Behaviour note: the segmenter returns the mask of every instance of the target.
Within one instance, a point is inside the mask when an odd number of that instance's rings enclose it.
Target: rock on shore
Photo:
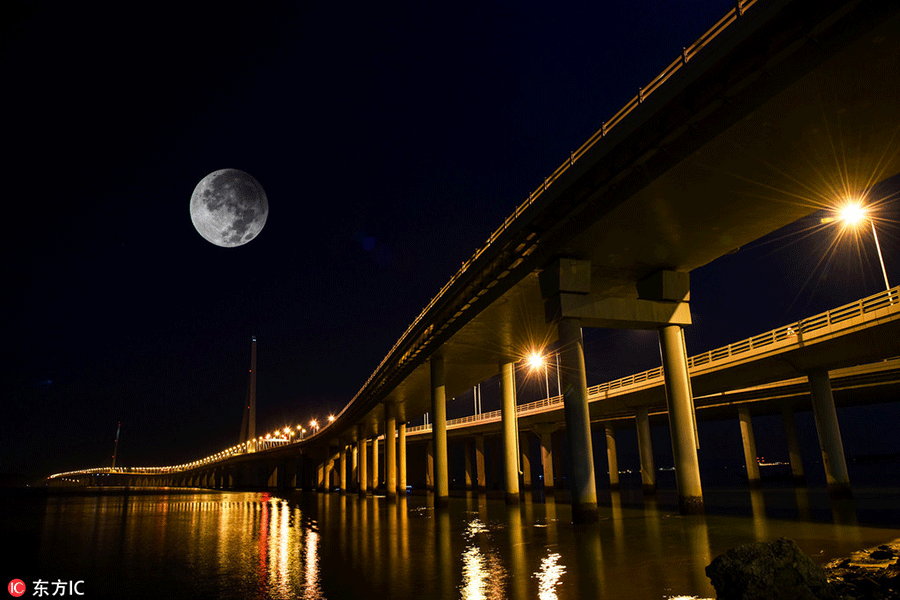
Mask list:
[[[782,538],[773,542],[748,543],[734,548],[715,558],[706,570],[720,600],[800,600],[805,599],[830,600],[900,600],[900,538],[886,544],[854,552],[850,557],[837,559],[820,568],[790,540]]]
[[[883,600],[900,600],[900,537],[892,542],[852,553],[850,557],[832,560],[823,567],[829,580],[841,598]]]
[[[716,590],[718,600],[837,600],[838,596],[827,580],[823,569],[814,563],[810,557],[804,554],[792,540],[781,538],[773,542],[760,542],[744,544],[732,549],[717,557],[706,568],[706,573]]]

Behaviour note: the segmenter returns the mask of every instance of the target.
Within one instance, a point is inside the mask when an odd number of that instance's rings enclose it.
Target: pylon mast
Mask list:
[[[120,434],[121,422],[118,422],[116,436],[114,446],[114,450],[112,458],[112,468],[115,468],[116,464],[117,450]]]
[[[257,341],[255,336],[251,336],[251,355],[250,378],[248,405],[248,443],[249,441],[248,451],[252,452],[256,450],[256,381]]]

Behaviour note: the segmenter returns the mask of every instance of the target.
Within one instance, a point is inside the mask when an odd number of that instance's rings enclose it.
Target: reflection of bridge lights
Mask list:
[[[561,576],[566,572],[565,566],[559,564],[560,554],[556,553],[552,553],[541,561],[540,570],[532,575],[538,580],[539,588],[539,594],[538,596],[540,600],[557,600],[556,588],[560,583]]]

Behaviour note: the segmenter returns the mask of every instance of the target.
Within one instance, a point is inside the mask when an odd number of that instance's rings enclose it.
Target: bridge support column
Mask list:
[[[806,481],[802,462],[802,458],[796,424],[792,407],[785,403],[780,406],[785,432],[788,444],[789,456],[793,480],[796,485],[805,485]]]
[[[531,488],[532,484],[531,477],[531,468],[529,452],[529,444],[528,433],[526,430],[520,438],[521,472],[522,470],[522,486],[525,488]]]
[[[828,372],[824,370],[817,370],[807,373],[811,391],[813,409],[818,437],[823,458],[829,492],[834,497],[852,497],[842,442]]]
[[[398,425],[397,455],[398,461],[398,475],[397,490],[398,494],[405,496],[407,493],[407,480],[406,439],[406,423],[403,422]]]
[[[610,423],[605,424],[606,441],[610,486],[610,490],[617,490],[620,488],[618,464],[617,461],[617,453],[615,435],[615,431]]]
[[[435,470],[434,475],[435,497],[435,508],[449,506],[449,483],[446,417],[446,402],[444,360],[442,356],[431,356],[430,363],[431,379],[432,437],[434,448]]]
[[[426,489],[429,491],[434,491],[434,460],[433,441],[429,440],[426,444]]]
[[[327,456],[323,462],[319,463],[317,469],[317,491],[322,492],[326,491],[325,464],[327,461]]]
[[[597,522],[599,518],[592,446],[591,432],[581,321],[576,318],[561,318],[558,323],[560,350],[560,366],[564,400],[564,407],[570,466],[570,483],[573,519],[575,523]]]
[[[507,504],[515,504],[519,502],[519,469],[518,456],[519,452],[515,389],[515,377],[514,362],[500,364],[501,410],[501,415],[503,434],[503,449],[505,473],[505,496]]]
[[[350,449],[350,471],[348,477],[349,482],[348,487],[348,492],[358,492],[359,486],[359,481],[358,472],[359,468],[358,455],[358,443],[354,444],[351,440]]]
[[[368,441],[365,436],[365,427],[359,424],[357,431],[357,436],[359,452],[359,471],[358,475],[359,479],[358,492],[361,497],[365,497],[368,491],[367,462],[367,449]]]
[[[346,494],[347,490],[347,477],[348,457],[347,446],[345,442],[341,441],[339,451],[339,485],[341,494]]]
[[[396,499],[397,487],[397,468],[396,445],[396,418],[393,405],[386,403],[384,407],[385,413],[385,491],[388,499]]]
[[[645,495],[656,494],[656,474],[652,448],[652,442],[650,430],[649,416],[647,408],[639,408],[636,413],[636,425],[640,459],[643,490]]]
[[[379,446],[377,434],[372,438],[371,457],[371,463],[369,487],[372,493],[375,493],[380,483],[379,468]]]
[[[476,484],[478,492],[484,492],[486,488],[485,455],[484,434],[476,434],[475,439],[476,475]]]
[[[469,440],[463,442],[464,452],[465,489],[470,490],[473,488],[472,463],[472,459],[471,455],[472,451],[472,444]]]
[[[761,485],[759,468],[757,456],[757,452],[751,417],[748,406],[744,405],[738,409],[745,462],[748,483],[751,488],[757,488]]]
[[[659,333],[674,458],[680,510],[681,514],[701,514],[705,512],[697,453],[699,442],[696,427],[694,407],[687,363],[683,331],[680,325],[667,325],[659,328]]]
[[[554,489],[553,449],[552,440],[552,434],[555,429],[545,425],[534,426],[533,431],[538,435],[540,443],[543,485],[544,493],[552,493]]]

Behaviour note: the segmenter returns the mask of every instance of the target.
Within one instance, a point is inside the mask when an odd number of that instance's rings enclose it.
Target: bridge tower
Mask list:
[[[248,443],[247,452],[256,452],[256,373],[257,341],[255,335],[251,337],[251,356],[250,373],[246,403],[243,413],[243,418],[241,428],[240,443]]]

